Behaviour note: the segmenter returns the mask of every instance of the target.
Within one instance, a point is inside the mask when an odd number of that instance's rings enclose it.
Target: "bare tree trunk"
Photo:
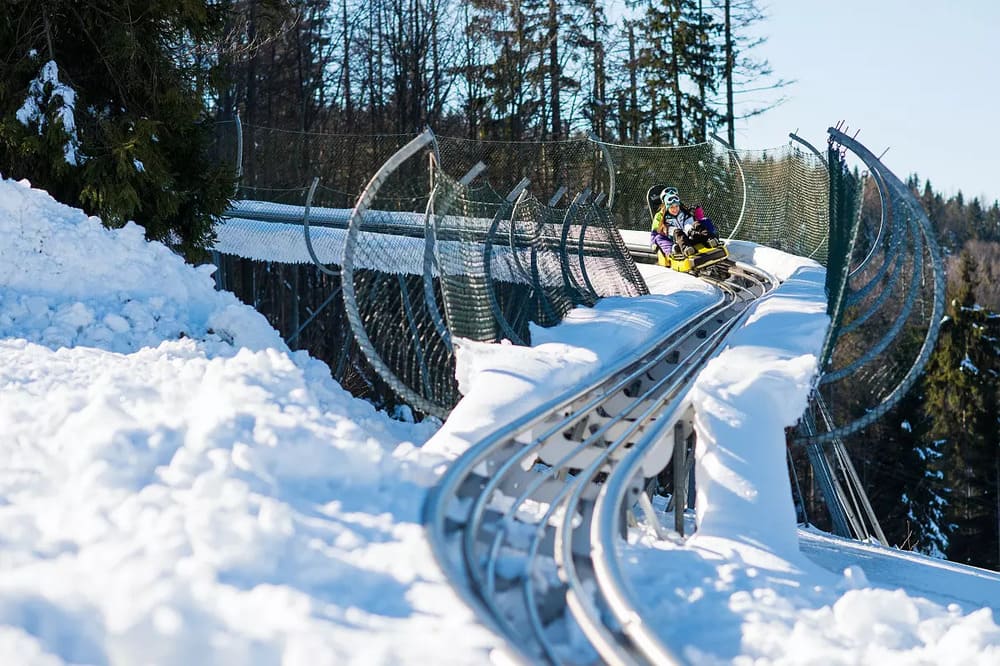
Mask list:
[[[463,68],[465,72],[466,104],[466,114],[469,138],[475,139],[478,135],[478,87],[475,83],[477,78],[474,72],[476,64],[473,54],[471,31],[472,26],[469,11],[470,3],[466,2],[463,5],[463,12],[465,36],[464,40],[465,60]]]
[[[516,55],[516,60],[512,59],[514,67],[508,72],[509,84],[514,87],[513,102],[513,108],[510,138],[517,141],[523,140],[524,122],[524,95],[525,87],[524,82],[521,78],[526,40],[524,15],[521,6],[521,0],[512,0],[515,29],[515,43],[511,54]]]
[[[343,46],[342,77],[344,101],[344,121],[347,126],[353,128],[353,116],[354,110],[352,98],[350,67],[350,62],[351,28],[348,19],[348,9],[347,4],[348,0],[342,0],[341,4],[342,14]]]
[[[370,112],[372,129],[374,129],[381,115],[383,103],[385,98],[385,91],[384,68],[382,64],[384,61],[384,25],[383,4],[379,1],[379,9],[376,18],[376,41],[375,75],[377,78],[376,95]]]
[[[598,7],[595,3],[592,7],[592,40],[594,44],[593,63],[594,87],[593,91],[594,105],[594,130],[603,140],[606,130],[606,90],[604,54],[603,45],[600,40],[598,16]]]
[[[557,0],[548,0],[548,26],[550,94],[552,138],[557,141],[561,136],[560,89],[561,70],[559,62],[558,43],[558,5]]]
[[[733,93],[733,74],[735,57],[733,49],[731,18],[731,0],[725,0],[724,5],[725,57],[724,75],[727,92],[727,107],[726,118],[728,134],[728,143],[730,147],[735,147],[735,123]]]
[[[244,104],[246,123],[244,130],[245,140],[245,146],[255,146],[255,126],[258,121],[257,112],[257,70],[259,54],[259,49],[253,49],[245,73],[245,96]],[[257,37],[257,1],[251,0],[247,28],[247,42],[253,45]],[[244,154],[244,167],[251,166],[254,161],[254,154],[252,150]],[[256,175],[256,170],[251,168],[250,173]]]
[[[298,126],[299,130],[304,132],[307,128],[307,104],[308,94],[306,89],[307,85],[307,79],[306,68],[311,64],[311,54],[307,52],[308,31],[310,27],[306,25],[305,30],[301,23],[296,29],[294,49],[296,73],[295,89],[294,93],[297,100],[299,121]],[[306,60],[310,60],[308,65]]]
[[[432,62],[431,93],[433,97],[430,103],[430,109],[427,122],[432,125],[438,122],[443,107],[442,102],[442,96],[443,82],[441,76],[440,63],[441,57],[438,33],[440,26],[439,18],[440,6],[438,2],[432,2],[430,10],[430,15],[431,54]]]
[[[628,25],[629,61],[629,75],[630,91],[631,117],[630,137],[633,142],[638,142],[640,117],[639,116],[637,70],[636,47],[635,41],[634,24],[630,21]]]
[[[684,144],[684,124],[682,91],[680,83],[680,72],[681,66],[680,57],[681,49],[680,38],[675,24],[671,22],[670,29],[672,84],[671,84],[674,107],[674,128],[675,138],[679,145]]]
[[[705,83],[707,78],[706,72],[707,54],[706,50],[707,36],[705,31],[703,9],[703,0],[699,0],[698,5],[698,36],[697,36],[699,47],[698,52],[700,60],[699,66],[701,70],[699,81],[699,95],[701,110],[698,127],[699,129],[698,136],[695,137],[696,141],[702,142],[706,140],[707,136],[707,117],[708,101],[706,97],[706,87]]]

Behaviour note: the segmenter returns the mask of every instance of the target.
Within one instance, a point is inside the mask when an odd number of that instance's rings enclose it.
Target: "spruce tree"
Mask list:
[[[697,0],[660,0],[648,3],[645,16],[645,44],[639,49],[636,65],[643,75],[647,89],[651,91],[648,110],[651,126],[650,134],[654,138],[681,144],[705,141],[708,133],[722,117],[710,106],[709,99],[716,91],[719,79],[718,52],[713,46],[712,38],[721,29]]]
[[[211,239],[214,218],[224,212],[232,186],[231,165],[222,166],[210,158],[212,131],[205,105],[215,81],[205,48],[222,30],[227,3],[196,0],[27,0],[6,2],[0,20],[0,118],[0,171],[6,177],[25,178],[63,201],[100,216],[108,226],[121,226],[131,219],[143,226],[150,239],[169,240],[191,252]]]
[[[919,407],[923,402],[923,386],[919,383],[900,404],[899,412],[906,413],[909,417],[899,422],[899,456],[893,460],[896,466],[902,472],[898,500],[903,513],[901,517],[907,532],[896,542],[919,552],[938,558],[945,558],[955,525],[948,521],[947,514],[950,498],[950,489],[946,484],[943,468],[945,463],[943,449],[946,440],[933,438],[928,434],[929,420]]]
[[[927,382],[927,410],[933,422],[932,436],[944,442],[944,474],[952,492],[946,516],[957,527],[947,550],[948,558],[954,561],[992,567],[998,567],[997,496],[998,435],[997,412],[997,354],[995,336],[991,334],[991,315],[975,303],[977,264],[967,251],[959,259],[957,287],[937,348],[931,362]]]

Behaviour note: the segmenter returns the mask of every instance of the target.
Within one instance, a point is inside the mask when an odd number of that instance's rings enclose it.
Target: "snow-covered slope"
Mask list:
[[[146,242],[135,224],[114,232],[26,185],[2,181],[0,197],[0,664],[313,664],[378,663],[479,662],[495,639],[477,627],[439,572],[424,541],[419,508],[437,462],[418,449],[435,426],[399,423],[350,396],[331,380],[327,366],[285,346],[261,315],[214,288],[208,270],[190,268],[163,246]]]

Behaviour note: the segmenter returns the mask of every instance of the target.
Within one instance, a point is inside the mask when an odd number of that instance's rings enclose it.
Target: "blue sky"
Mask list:
[[[742,148],[763,148],[786,144],[788,132],[794,131],[821,149],[825,144],[827,127],[843,119],[861,142],[877,155],[888,149],[882,161],[901,178],[915,172],[946,196],[961,190],[967,200],[978,195],[990,204],[1000,196],[1000,107],[997,70],[1000,65],[1000,3],[995,0],[961,0],[934,2],[923,0],[842,0],[838,2],[807,0],[763,0],[769,17],[758,28],[769,40],[753,53],[769,61],[776,76],[797,81],[783,90],[788,102],[737,127],[737,145]],[[756,93],[760,100],[778,93]]]

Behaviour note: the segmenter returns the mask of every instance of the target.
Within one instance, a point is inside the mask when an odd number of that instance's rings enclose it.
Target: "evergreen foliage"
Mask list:
[[[876,423],[861,437],[854,438],[850,452],[889,543],[944,559],[954,526],[946,517],[950,494],[943,471],[944,455],[941,450],[945,440],[935,440],[930,433],[934,415],[925,411],[926,399],[925,386],[918,383],[885,418]],[[899,345],[909,350],[896,348],[892,353],[912,359],[913,348],[923,342],[919,336],[911,335]]]
[[[994,568],[1000,567],[1000,548],[998,491],[1000,487],[997,383],[1000,360],[997,335],[999,318],[977,304],[975,298],[979,266],[972,254],[964,251],[959,258],[948,316],[922,382],[898,409],[911,424],[916,424],[909,445],[882,452],[883,460],[898,461],[899,469],[907,471],[909,479],[919,474],[919,482],[905,490],[906,517],[914,531],[914,546],[924,552],[947,555],[949,560]]]
[[[660,0],[649,5],[646,11],[644,45],[639,50],[638,65],[650,95],[648,118],[651,138],[680,144],[701,142],[707,140],[707,128],[716,126],[722,116],[707,103],[706,94],[714,94],[717,83],[717,53],[709,47],[710,41],[721,29],[695,0]]]
[[[906,182],[927,209],[946,255],[948,311],[935,349],[920,381],[887,417],[848,441],[848,446],[879,519],[890,543],[959,562],[1000,569],[1000,450],[998,426],[998,375],[1000,364],[1000,302],[1000,210],[995,202],[989,207],[976,198],[968,200],[960,194],[947,198],[913,175]],[[880,360],[887,367],[909,362],[922,339],[904,333]],[[833,398],[839,408],[850,414],[860,414],[867,408],[849,390]],[[862,216],[877,216],[879,203],[871,187],[865,193]],[[873,239],[865,238],[860,244],[867,248]],[[872,324],[880,325],[877,312]]]
[[[144,227],[149,238],[174,242],[187,252],[202,246],[212,237],[213,219],[224,211],[233,185],[231,173],[211,160],[212,127],[206,123],[206,96],[213,86],[213,71],[204,49],[223,29],[226,3],[191,0],[43,0],[7,1],[0,20],[0,124],[0,170],[6,177],[27,178],[63,201],[101,217],[109,226],[120,226],[132,219]],[[26,104],[36,103],[41,113],[29,118],[16,112]],[[39,77],[45,68],[57,70],[59,83]],[[67,160],[67,146],[77,146],[74,160]],[[68,117],[74,118],[74,128],[66,127]]]
[[[959,263],[958,287],[950,305],[949,320],[943,328],[941,340],[928,375],[928,407],[935,415],[935,426],[931,433],[945,440],[946,474],[952,488],[952,497],[947,514],[957,527],[948,550],[948,559],[996,568],[998,564],[997,503],[996,469],[998,440],[997,417],[997,372],[999,367],[995,337],[990,332],[991,315],[976,304],[974,293],[977,281],[977,264],[971,254],[963,251]],[[989,550],[983,549],[988,543],[994,547]]]

